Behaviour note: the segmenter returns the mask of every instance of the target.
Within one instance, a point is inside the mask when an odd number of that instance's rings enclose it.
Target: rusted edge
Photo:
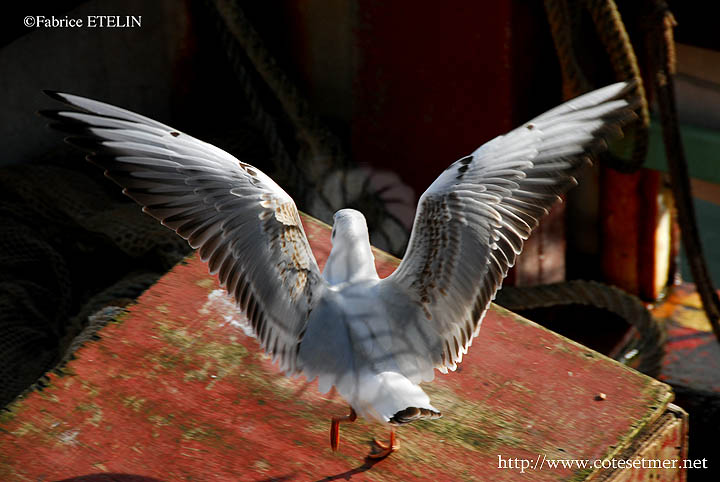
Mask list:
[[[688,446],[687,442],[688,430],[688,414],[680,407],[671,403],[668,403],[665,410],[659,419],[644,429],[617,457],[624,459],[630,459],[637,453],[642,451],[649,444],[662,435],[665,429],[680,420],[682,433],[681,438],[685,442],[681,444],[682,449],[679,455],[681,461],[686,459]],[[595,482],[610,481],[615,480],[616,475],[622,477],[623,469],[601,469],[591,475],[591,477],[585,480],[591,480]]]

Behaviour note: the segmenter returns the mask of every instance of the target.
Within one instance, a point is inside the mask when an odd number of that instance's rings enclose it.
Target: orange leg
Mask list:
[[[337,450],[339,443],[339,426],[340,422],[353,422],[356,420],[357,416],[353,408],[351,406],[349,415],[341,417],[332,417],[331,429],[330,434],[330,441],[332,450],[335,451]]]
[[[399,444],[396,440],[395,427],[391,427],[390,438],[389,443],[382,442],[382,441],[375,439],[374,442],[381,450],[379,452],[375,452],[368,455],[369,458],[377,459],[385,457],[398,450],[399,450]]]

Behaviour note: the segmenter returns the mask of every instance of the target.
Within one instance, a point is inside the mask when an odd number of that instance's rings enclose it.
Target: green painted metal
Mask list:
[[[720,131],[681,123],[680,129],[686,156],[688,160],[691,177],[706,181],[720,184]],[[667,172],[667,161],[664,148],[660,123],[656,117],[652,117],[650,126],[649,149],[645,167]]]

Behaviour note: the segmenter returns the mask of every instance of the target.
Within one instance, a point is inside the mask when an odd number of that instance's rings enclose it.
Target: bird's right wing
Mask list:
[[[68,141],[92,152],[88,159],[105,170],[105,175],[123,187],[123,192],[143,206],[143,210],[187,240],[209,267],[245,313],[264,350],[289,374],[298,374],[297,353],[307,326],[308,315],[320,298],[326,286],[306,238],[298,212],[292,198],[265,174],[220,149],[151,119],[117,107],[71,94],[48,92],[52,97],[77,109],[42,113],[59,123],[59,129],[75,134]]]
[[[478,333],[482,319],[490,303],[531,232],[560,196],[576,183],[574,176],[588,161],[589,154],[604,146],[604,139],[620,136],[622,125],[636,118],[637,98],[628,98],[633,90],[629,84],[617,83],[581,96],[547,112],[505,135],[493,139],[446,169],[420,198],[407,252],[396,271],[381,282],[383,300],[389,315],[389,335],[386,349],[391,350],[402,372],[414,381],[433,379],[433,368],[454,370]]]

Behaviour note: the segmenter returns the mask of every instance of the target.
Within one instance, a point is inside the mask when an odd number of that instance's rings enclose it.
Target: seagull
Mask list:
[[[339,423],[356,421],[357,416],[390,426],[389,442],[375,440],[378,447],[368,456],[381,459],[398,449],[395,426],[442,416],[419,384],[433,381],[436,369],[443,373],[455,370],[479,332],[484,315],[531,232],[566,191],[577,183],[575,177],[609,141],[622,136],[621,127],[635,119],[639,103],[633,83],[619,82],[575,98],[490,141],[448,166],[420,197],[407,250],[395,272],[381,280],[376,270],[365,217],[354,209],[341,209],[334,214],[331,252],[322,272],[315,260],[293,199],[266,174],[220,149],[162,123],[118,107],[68,93],[45,91],[49,96],[73,108],[41,112],[71,136],[66,141],[90,152],[87,159],[98,166],[150,215],[188,241],[244,313],[262,348],[287,375],[317,379],[320,393],[327,393],[333,386],[350,407],[349,415],[331,418],[331,450],[339,448]]]

